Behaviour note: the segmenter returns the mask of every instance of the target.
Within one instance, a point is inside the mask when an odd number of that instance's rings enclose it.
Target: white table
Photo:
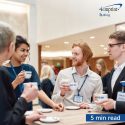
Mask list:
[[[60,122],[54,123],[51,124],[56,125],[100,125],[100,124],[102,125],[115,124],[114,122],[100,122],[102,123],[96,122],[90,123],[86,123],[86,116],[87,112],[89,114],[100,114],[98,113],[104,114],[106,113],[107,115],[107,112],[89,112],[89,110],[87,109],[82,109],[78,110],[64,110],[63,112],[59,112],[53,111],[50,113],[42,113],[46,116],[55,116],[60,118]],[[50,125],[50,123],[43,123],[38,121],[33,124],[34,125],[48,125],[48,124]]]

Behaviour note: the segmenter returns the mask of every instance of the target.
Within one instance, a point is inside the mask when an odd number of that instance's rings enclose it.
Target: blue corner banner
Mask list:
[[[86,114],[86,122],[125,122],[125,114]]]

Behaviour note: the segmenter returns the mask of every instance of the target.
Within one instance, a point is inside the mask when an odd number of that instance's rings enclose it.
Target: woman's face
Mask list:
[[[101,71],[102,68],[100,64],[97,63],[96,65],[96,69],[99,71]]]
[[[24,62],[29,54],[29,47],[25,44],[21,44],[15,51],[12,57],[14,57],[12,58],[21,63]]]

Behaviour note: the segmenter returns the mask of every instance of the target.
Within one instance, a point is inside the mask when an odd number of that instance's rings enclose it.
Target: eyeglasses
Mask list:
[[[125,44],[125,43],[123,43],[119,42],[119,43],[112,44],[108,44],[108,47],[112,48],[113,47],[116,45]]]

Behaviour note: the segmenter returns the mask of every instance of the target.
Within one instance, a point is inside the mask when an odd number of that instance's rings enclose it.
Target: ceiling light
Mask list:
[[[69,44],[69,42],[67,41],[65,41],[64,44]]]
[[[15,2],[7,1],[1,1],[0,4],[0,10],[3,11],[7,12],[20,13],[27,13],[29,9],[29,6],[21,3],[20,4]]]
[[[43,56],[41,57],[71,57],[72,55],[71,51],[53,51],[55,52],[51,51],[42,51],[41,55]]]
[[[116,25],[116,29],[117,31],[124,30],[125,32],[125,24],[123,23],[124,24],[120,24]]]
[[[101,47],[104,47],[104,45],[102,44],[98,45]]]
[[[49,45],[45,45],[45,48],[50,48],[50,46]]]
[[[93,39],[96,38],[94,37],[96,36],[92,36],[88,38]]]
[[[105,47],[104,46],[104,50],[107,50],[109,48]]]

